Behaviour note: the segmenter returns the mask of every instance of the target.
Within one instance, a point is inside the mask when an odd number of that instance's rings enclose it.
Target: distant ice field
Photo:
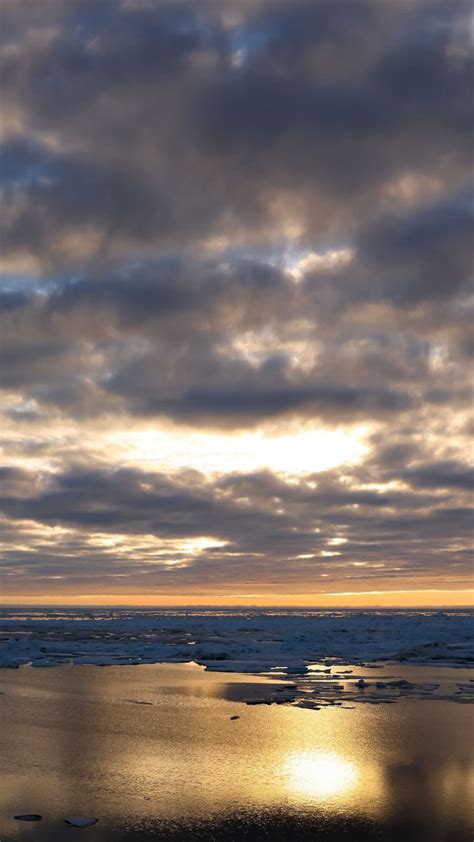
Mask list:
[[[188,662],[192,661],[208,669],[265,675],[281,683],[278,691],[252,703],[282,702],[316,709],[328,704],[391,703],[403,696],[450,699],[465,703],[474,700],[474,680],[467,668],[474,664],[474,612],[468,609],[432,610],[270,610],[226,609],[218,610],[184,609],[166,610],[126,608],[40,609],[9,607],[0,610],[0,667],[13,668],[28,664],[37,667],[52,667],[69,663],[95,666]],[[413,681],[407,668],[415,665],[426,669],[416,671],[417,680]],[[289,682],[283,691],[281,681]]]

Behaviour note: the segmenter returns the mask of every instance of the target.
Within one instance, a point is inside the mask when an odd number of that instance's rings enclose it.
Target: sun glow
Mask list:
[[[356,765],[334,752],[304,752],[290,755],[283,766],[283,773],[290,791],[303,797],[317,800],[336,799],[354,788],[358,784],[359,774]]]
[[[238,470],[245,471],[267,469],[280,473],[291,474],[312,473],[330,469],[344,463],[357,462],[367,450],[363,442],[368,431],[363,427],[344,430],[311,429],[295,432],[291,431],[276,435],[270,435],[264,430],[241,434],[192,433],[185,431],[164,429],[160,430],[143,428],[112,434],[106,444],[120,451],[122,460],[129,464],[156,470],[175,471],[185,468],[206,473],[218,473]]]

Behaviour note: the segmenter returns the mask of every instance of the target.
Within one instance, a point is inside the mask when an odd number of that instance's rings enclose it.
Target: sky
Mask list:
[[[467,605],[472,581],[472,309],[472,39],[471,4],[462,0],[46,0],[1,0],[0,66],[2,82],[1,158],[0,405],[0,596],[1,602],[307,605]]]

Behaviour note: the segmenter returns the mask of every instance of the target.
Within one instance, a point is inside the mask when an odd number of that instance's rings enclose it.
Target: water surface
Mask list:
[[[313,711],[284,706],[246,706],[241,699],[266,695],[266,678],[207,672],[198,666],[182,664],[114,667],[66,666],[42,670],[30,667],[0,671],[3,694],[0,698],[1,799],[0,838],[4,842],[23,839],[56,842],[80,838],[96,842],[157,839],[250,840],[335,839],[429,842],[463,842],[472,839],[471,800],[474,782],[473,721],[472,706],[407,698],[391,706],[359,705],[350,711],[334,707]],[[86,830],[67,829],[62,818],[73,813],[97,816],[100,824]],[[27,826],[13,820],[15,813],[42,813],[43,822]]]

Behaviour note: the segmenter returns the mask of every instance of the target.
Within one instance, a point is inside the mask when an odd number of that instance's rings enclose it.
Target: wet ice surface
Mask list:
[[[474,663],[474,635],[473,612],[468,610],[380,610],[376,611],[348,610],[235,610],[69,609],[5,609],[0,610],[0,667],[17,667],[28,663],[36,667],[51,667],[67,664],[122,665],[193,661],[209,670],[263,675],[290,682],[289,686],[275,687],[260,699],[252,697],[248,701],[254,704],[281,703],[316,709],[329,705],[351,707],[355,704],[391,704],[406,696],[455,700],[461,704],[474,700],[474,681],[466,668]],[[404,669],[407,664],[423,666],[416,681]],[[446,667],[456,668],[458,672],[445,672]]]

